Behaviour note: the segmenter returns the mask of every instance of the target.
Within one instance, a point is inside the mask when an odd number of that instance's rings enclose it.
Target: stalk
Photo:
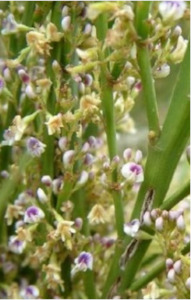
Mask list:
[[[131,285],[130,290],[135,291],[136,291],[142,288],[148,284],[149,282],[155,278],[161,273],[165,270],[165,263],[166,262],[162,261],[157,264],[157,265],[153,267],[151,271],[149,272],[144,276],[138,279]],[[184,248],[182,251],[183,256],[184,255],[188,253],[189,253],[190,249],[190,244],[188,243]]]
[[[140,189],[138,196],[132,215],[132,219],[139,217],[144,197],[148,189],[152,187],[155,191],[155,197],[153,207],[160,207],[167,192],[175,170],[182,153],[188,141],[189,135],[189,103],[188,98],[190,81],[189,76],[189,69],[187,66],[189,65],[190,57],[189,47],[188,46],[181,68],[175,88],[173,92],[170,105],[160,137],[155,146],[149,145],[149,151],[145,169],[145,179]],[[129,287],[140,265],[143,256],[149,246],[149,242],[145,241],[140,244],[140,245],[138,250],[132,259],[129,263],[122,281],[122,290]],[[172,131],[172,124],[176,130]],[[141,247],[142,251],[138,251]]]
[[[107,138],[107,142],[109,154],[111,160],[117,153],[116,131],[115,124],[114,106],[113,93],[112,87],[108,80],[109,72],[106,65],[104,63],[104,58],[100,54],[100,58],[102,62],[101,67],[100,79],[102,107],[104,116],[105,124],[105,129]],[[123,238],[124,234],[123,229],[124,220],[123,209],[121,194],[119,191],[113,191],[112,193],[114,202],[115,210],[115,216],[117,233],[119,238]],[[105,38],[107,29],[107,21],[106,14],[102,14],[96,21],[97,35],[101,42],[103,42]],[[117,182],[117,174],[114,170],[112,177],[113,182]]]

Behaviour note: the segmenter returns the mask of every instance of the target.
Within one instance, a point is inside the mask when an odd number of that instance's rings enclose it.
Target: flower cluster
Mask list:
[[[187,296],[190,281],[188,270],[188,257],[183,255],[182,250],[188,239],[186,211],[178,210],[164,210],[143,204],[135,202],[138,194],[147,185],[148,169],[145,165],[147,152],[142,142],[134,144],[129,142],[132,137],[138,138],[139,127],[135,122],[132,111],[136,102],[138,106],[143,87],[142,77],[139,65],[138,48],[145,47],[148,51],[151,64],[151,74],[153,82],[166,77],[171,73],[171,65],[182,63],[188,44],[178,21],[184,22],[188,16],[188,3],[183,1],[154,1],[144,25],[148,27],[148,35],[143,42],[136,27],[139,1],[49,1],[31,1],[17,2],[11,1],[0,6],[1,55],[0,64],[0,166],[0,215],[2,226],[0,230],[0,265],[1,271],[0,298],[11,299],[65,299],[107,297],[103,291],[111,289],[112,298],[123,297],[118,295],[118,284],[108,288],[108,274],[111,274],[109,262],[115,257],[119,260],[112,265],[116,267],[116,274],[120,273],[120,257],[131,239],[130,245],[137,245],[142,240],[146,239],[152,240],[151,247],[155,254],[155,243],[160,244],[166,263],[166,271],[163,282],[165,287],[169,285],[173,291],[173,296]],[[150,289],[161,286],[154,282],[142,290],[145,300]],[[130,298],[139,297],[139,291],[134,293],[130,287],[123,295]],[[116,142],[124,136],[128,137],[117,151]],[[142,208],[142,213],[131,217],[134,207]],[[177,289],[181,281],[182,294]],[[106,18],[106,27],[100,23]],[[152,151],[156,147],[149,145]],[[144,271],[144,263],[140,270]]]

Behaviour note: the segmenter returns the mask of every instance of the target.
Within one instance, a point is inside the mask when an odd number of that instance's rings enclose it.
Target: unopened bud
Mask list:
[[[10,82],[11,80],[11,74],[10,69],[6,67],[3,71],[3,74],[5,81]]]
[[[47,186],[51,186],[52,184],[52,180],[50,176],[48,175],[44,175],[43,177],[42,175],[41,182]]]
[[[79,82],[78,87],[78,89],[81,95],[82,93],[82,96],[85,92],[85,84],[83,82]]]
[[[57,60],[54,60],[52,63],[52,67],[54,71],[60,71],[60,66]]]
[[[136,163],[140,163],[142,161],[143,155],[141,150],[137,150],[135,154],[135,161]]]
[[[61,151],[65,151],[66,149],[67,144],[68,142],[66,137],[61,137],[58,142],[58,145]]]
[[[88,23],[85,25],[84,32],[85,35],[90,35],[92,31],[92,25],[89,23]]]
[[[103,166],[104,171],[108,171],[110,168],[110,163],[109,162],[105,162],[104,161]]]
[[[55,194],[58,194],[63,187],[64,184],[62,179],[61,178],[58,178],[54,179],[52,183],[53,191]]]
[[[25,92],[27,96],[29,99],[33,99],[36,98],[36,95],[31,85],[28,84],[26,87]]]
[[[66,16],[62,19],[61,24],[63,31],[68,31],[70,29],[71,21],[71,17],[70,16]]]
[[[182,33],[182,29],[178,24],[174,29],[173,34],[172,35],[176,37],[180,36]]]
[[[169,270],[167,274],[167,277],[170,283],[174,283],[175,281],[175,271],[173,268]]]
[[[164,210],[163,212],[162,210],[162,216],[164,219],[168,219],[169,215],[168,211]]]
[[[84,77],[84,84],[87,86],[91,86],[93,82],[93,78],[92,75],[88,74],[87,73]]]
[[[173,267],[176,273],[178,274],[182,273],[181,272],[182,263],[181,260],[177,260],[174,264]]]
[[[167,258],[166,261],[166,266],[167,270],[171,269],[173,266],[173,260],[171,258]]]
[[[135,82],[135,78],[131,76],[128,76],[126,80],[128,87],[131,87]]]
[[[75,151],[73,150],[70,150],[66,151],[63,155],[63,162],[66,167],[70,165],[72,163],[75,153]]]
[[[154,73],[155,78],[163,78],[167,77],[170,73],[170,66],[168,64],[164,64],[162,65],[155,70]]]
[[[148,211],[146,211],[143,216],[143,221],[145,225],[149,226],[152,224],[151,215],[150,217],[150,212]]]
[[[28,82],[29,84],[30,79],[29,75],[24,71],[26,70],[20,69],[18,72],[18,74],[23,83],[27,84]]]
[[[81,230],[83,223],[83,219],[81,218],[76,218],[74,222],[74,226],[79,230]]]
[[[128,148],[124,150],[123,155],[124,160],[126,161],[130,160],[130,159],[132,155],[132,149],[130,148]]]
[[[65,5],[64,7],[63,5],[62,12],[62,17],[64,17],[68,15],[69,13],[69,7]]]
[[[162,217],[158,217],[155,221],[155,227],[157,231],[162,232],[163,231],[164,221]]]
[[[42,203],[46,203],[48,201],[48,197],[47,196],[43,190],[44,189],[38,188],[37,191],[37,196],[40,202]]]
[[[112,164],[118,165],[120,162],[120,158],[117,154],[116,156],[114,156],[112,160]]]
[[[185,227],[185,223],[184,220],[183,215],[181,215],[177,218],[176,223],[177,227],[180,231],[184,231]]]
[[[77,182],[78,187],[80,185],[81,186],[85,184],[87,182],[89,177],[88,172],[83,170],[78,181]]]
[[[92,164],[94,161],[94,156],[92,154],[88,153],[85,155],[84,162],[84,164],[87,165],[92,165]]]
[[[188,290],[190,290],[190,288],[191,282],[190,277],[186,280],[185,285]]]

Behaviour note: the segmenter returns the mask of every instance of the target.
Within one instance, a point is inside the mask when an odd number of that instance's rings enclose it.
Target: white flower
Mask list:
[[[74,260],[75,265],[76,264],[72,271],[72,277],[76,272],[80,271],[83,271],[84,272],[88,270],[92,270],[93,266],[93,258],[91,253],[83,251],[84,252],[81,252],[79,256]]]
[[[163,78],[167,77],[170,73],[170,66],[167,64],[163,64],[154,71],[154,77],[157,78]]]
[[[140,226],[140,221],[137,219],[132,220],[131,222],[124,224],[124,232],[128,235],[132,237],[135,237],[139,230]]]
[[[27,223],[34,223],[38,222],[45,217],[45,215],[44,213],[41,209],[36,206],[31,206],[25,211],[24,218],[24,222]]]
[[[129,162],[124,165],[123,166],[121,170],[122,175],[123,175],[127,180],[135,182],[142,182],[144,179],[142,166],[133,162]]]
[[[39,290],[36,286],[32,285],[28,285],[30,286],[26,286],[26,287],[21,289],[20,295],[22,299],[37,299],[39,296]]]
[[[186,40],[181,36],[179,36],[178,39],[176,47],[171,53],[169,57],[171,61],[175,63],[175,64],[180,63],[183,59],[187,48],[188,42],[188,40]]]
[[[46,145],[41,142],[37,139],[33,137],[29,137],[31,138],[28,138],[26,143],[27,149],[30,155],[34,157],[40,157],[41,155],[45,150]]]
[[[14,235],[15,236],[10,236],[9,241],[9,247],[10,251],[15,252],[13,253],[19,254],[23,253],[23,249],[24,250],[26,246],[26,242],[24,241],[19,240],[18,237]]]
[[[186,8],[186,3],[183,1],[161,1],[159,5],[159,11],[162,17],[165,22],[178,20],[179,19],[184,15],[184,12]]]

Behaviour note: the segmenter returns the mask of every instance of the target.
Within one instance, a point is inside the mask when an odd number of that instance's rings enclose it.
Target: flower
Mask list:
[[[105,210],[102,205],[98,204],[96,204],[96,206],[95,204],[88,215],[89,222],[94,225],[96,224],[105,223],[107,220],[107,214]]]
[[[46,203],[48,201],[48,197],[47,196],[42,188],[38,188],[37,191],[37,196],[40,202],[42,203]]]
[[[74,224],[74,222],[72,221],[67,221],[63,220],[63,221],[58,222],[57,227],[55,233],[55,237],[60,237],[62,241],[66,243],[66,247],[69,249],[73,248],[72,247],[71,238],[72,238],[72,234],[73,234],[77,231],[72,227]]]
[[[40,157],[41,155],[45,150],[46,145],[41,142],[37,139],[33,137],[31,137],[27,139],[26,146],[27,146],[27,150],[31,156],[36,157]]]
[[[24,222],[27,223],[34,223],[38,222],[45,217],[45,215],[43,211],[39,208],[36,206],[30,206],[30,208],[29,206],[25,212],[24,217]]]
[[[61,271],[60,267],[56,264],[51,263],[53,264],[43,265],[43,270],[45,273],[45,280],[46,280],[48,285],[46,286],[50,289],[56,289],[59,285],[63,291],[63,282],[60,275]]]
[[[79,256],[74,260],[75,266],[72,271],[72,275],[73,275],[77,272],[80,271],[85,272],[89,269],[90,270],[92,270],[93,266],[93,258],[91,253],[83,251],[84,252],[81,252]]]
[[[62,119],[62,114],[60,113],[54,116],[49,116],[48,121],[44,123],[47,125],[48,130],[48,134],[51,135],[52,135],[57,132],[58,133],[60,133],[61,129],[62,126],[63,128]]]
[[[25,288],[21,289],[20,295],[22,299],[37,299],[39,295],[39,290],[36,286],[32,285],[28,285],[30,286],[26,286]]]
[[[131,222],[124,224],[124,232],[128,235],[132,237],[135,237],[139,230],[140,226],[140,221],[137,219],[132,220]]]
[[[14,236],[10,236],[9,241],[9,247],[10,251],[12,251],[14,253],[19,254],[23,253],[23,249],[24,250],[26,246],[26,242],[21,240],[19,240],[17,236],[13,235]]]
[[[129,162],[124,165],[123,166],[121,170],[122,175],[128,180],[136,182],[142,182],[144,179],[142,166],[133,162]]]
[[[184,12],[186,8],[186,3],[183,1],[161,1],[159,5],[159,11],[162,17],[165,22],[171,21],[175,21],[181,18],[184,14]]]
[[[178,39],[177,44],[174,50],[170,53],[169,57],[172,62],[176,64],[181,62],[183,59],[187,48],[188,42],[188,40],[186,40],[181,36],[179,36]]]
[[[5,35],[9,34],[14,33],[17,31],[18,26],[17,22],[16,22],[13,14],[8,14],[8,16],[4,19],[2,23],[2,27],[3,29],[1,31],[2,34]]]

